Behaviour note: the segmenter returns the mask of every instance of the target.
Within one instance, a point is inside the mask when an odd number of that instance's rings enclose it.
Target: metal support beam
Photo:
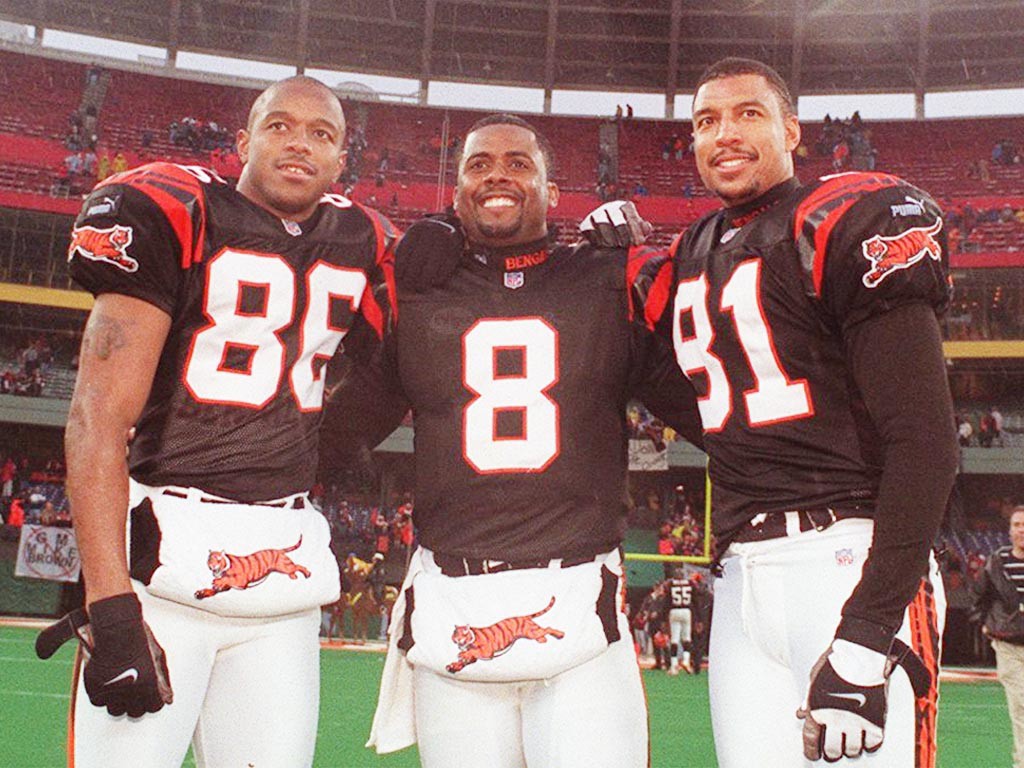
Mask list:
[[[309,39],[308,32],[310,13],[310,0],[300,0],[297,35],[297,57],[295,63],[298,75],[304,74],[308,61]]]
[[[665,119],[674,119],[674,103],[678,88],[679,52],[679,40],[682,12],[682,0],[672,0],[671,8],[669,50],[665,96]]]
[[[172,68],[176,66],[176,60],[180,42],[180,33],[182,6],[181,0],[171,0],[169,8],[169,34],[167,50],[167,65]]]
[[[544,94],[543,113],[550,114],[555,73],[555,60],[558,19],[558,0],[548,0],[548,13],[545,44]]]
[[[426,0],[424,7],[424,18],[423,45],[421,53],[421,67],[419,87],[419,104],[426,105],[428,96],[429,83],[431,76],[431,61],[436,15],[436,0]]]
[[[794,9],[791,69],[788,84],[794,101],[797,106],[802,86],[802,63],[806,24],[806,13],[804,0],[795,0]]]
[[[915,119],[924,120],[924,96],[928,83],[928,68],[929,46],[928,36],[930,23],[930,0],[918,0],[918,47],[917,66],[914,75]]]

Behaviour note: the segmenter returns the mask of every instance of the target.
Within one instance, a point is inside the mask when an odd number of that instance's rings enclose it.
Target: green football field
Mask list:
[[[59,768],[65,765],[64,753],[69,682],[73,655],[70,643],[46,663],[36,659],[32,647],[35,630],[0,626],[0,768]],[[322,653],[323,666],[320,726],[315,765],[322,768],[418,767],[415,750],[379,757],[363,748],[375,701],[384,656],[380,653],[325,649]],[[994,682],[962,683],[943,683],[939,722],[939,768],[1002,768],[1009,765],[1012,740],[1006,706],[1001,688]],[[651,714],[652,768],[701,768],[715,766],[707,700],[706,675],[670,677],[661,672],[645,671],[644,677]],[[751,768],[757,766],[757,755],[751,755]]]

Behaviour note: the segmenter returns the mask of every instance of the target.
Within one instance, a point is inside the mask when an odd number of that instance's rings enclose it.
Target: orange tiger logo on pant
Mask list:
[[[506,618],[486,627],[471,627],[467,625],[457,625],[452,635],[452,640],[459,648],[458,659],[445,667],[448,672],[455,673],[480,659],[489,660],[506,653],[518,639],[530,639],[544,644],[549,636],[560,639],[564,637],[566,633],[553,628],[540,626],[534,620],[551,609],[556,602],[554,595],[545,608],[532,614]]]
[[[300,572],[307,579],[310,575],[310,571],[304,567],[293,562],[286,553],[294,551],[301,545],[302,538],[301,534],[298,542],[291,547],[280,549],[265,549],[246,555],[235,555],[220,551],[210,551],[207,564],[214,576],[212,587],[195,591],[195,598],[201,600],[232,589],[246,589],[261,583],[273,572],[282,573],[294,580]]]

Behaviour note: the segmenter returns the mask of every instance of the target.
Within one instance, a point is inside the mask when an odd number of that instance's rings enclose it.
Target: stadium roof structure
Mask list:
[[[81,3],[77,0],[4,0],[4,17],[31,25],[161,46],[175,55],[180,50],[241,57],[300,66],[429,80],[450,80],[555,89],[595,89],[673,94],[690,92],[705,65],[727,55],[751,56],[776,66],[798,94],[914,92],[1024,86],[1024,2],[1014,0],[570,0],[146,0]]]

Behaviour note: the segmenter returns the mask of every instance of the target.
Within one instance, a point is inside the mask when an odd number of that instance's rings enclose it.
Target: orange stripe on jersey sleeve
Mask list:
[[[626,284],[628,303],[628,317],[631,322],[636,316],[635,299],[640,298],[644,304],[641,308],[645,324],[651,331],[663,313],[668,300],[672,276],[671,261],[666,261],[650,279],[650,284],[638,288],[637,284],[644,270],[650,271],[649,264],[656,258],[666,256],[665,251],[647,246],[631,246],[628,253],[626,268]]]
[[[68,713],[66,750],[67,750],[67,768],[75,768],[75,733],[74,726],[79,678],[82,673],[83,659],[81,647],[76,647],[71,686],[71,695]]]
[[[915,768],[936,768],[936,723],[938,700],[939,644],[938,616],[933,586],[926,577],[921,583],[918,592],[908,608],[908,623],[911,635],[910,644],[913,651],[919,655],[932,676],[932,683],[926,696],[915,701]]]
[[[824,273],[825,261],[829,236],[848,209],[860,200],[863,194],[899,184],[899,178],[887,174],[851,173],[830,178],[814,191],[798,206],[794,219],[794,238],[798,243],[802,237],[811,235],[804,230],[811,229],[814,251],[812,273],[813,284],[816,295],[820,296]]]
[[[396,286],[394,278],[394,259],[382,215],[358,203],[353,204],[367,216],[373,227],[375,238],[375,263],[382,271],[393,316],[396,321],[398,312]],[[384,330],[384,312],[374,294],[372,284],[368,282],[360,306],[360,310],[365,318],[375,330],[379,338],[383,338]],[[397,239],[392,236],[391,241]]]
[[[151,199],[163,212],[174,231],[180,246],[182,270],[202,260],[206,218],[205,199],[201,183],[198,178],[178,166],[168,163],[156,163],[111,176],[99,185],[118,184],[134,188]],[[198,238],[194,232],[190,201],[195,200],[200,209]]]
[[[626,290],[628,306],[628,318],[631,322],[635,318],[634,287],[643,266],[648,263],[654,252],[642,246],[631,246],[628,251],[625,274],[626,278]]]

